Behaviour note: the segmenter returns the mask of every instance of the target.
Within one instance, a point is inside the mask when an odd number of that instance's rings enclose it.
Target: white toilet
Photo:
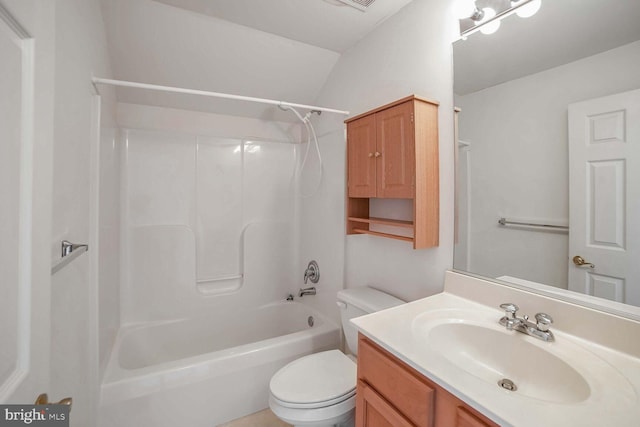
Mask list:
[[[274,414],[282,420],[295,426],[316,427],[350,427],[354,426],[357,373],[355,357],[346,355],[338,350],[331,350],[302,357],[281,368],[271,379],[269,405]],[[342,325],[348,348],[355,356],[357,353],[357,331],[349,320],[360,316],[403,304],[403,301],[385,293],[368,287],[341,290],[336,294],[341,313]]]

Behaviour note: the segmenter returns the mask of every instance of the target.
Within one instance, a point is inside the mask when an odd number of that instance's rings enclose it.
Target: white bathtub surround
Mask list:
[[[294,193],[291,181],[295,164],[295,145],[271,141],[214,137],[144,130],[125,130],[126,148],[125,175],[123,179],[125,249],[122,311],[123,323],[174,319],[221,304],[228,305],[228,298],[205,298],[235,293],[242,296],[243,305],[283,299],[293,283],[293,269]],[[254,288],[264,282],[282,285]]]
[[[191,427],[210,427],[264,409],[269,395],[268,383],[272,375],[285,364],[306,354],[338,348],[340,338],[339,327],[319,313],[299,302],[279,302],[266,305],[253,310],[229,310],[202,317],[122,328],[118,336],[102,387],[100,427],[166,426],[187,425]],[[308,316],[314,317],[314,327],[308,325]]]
[[[98,283],[99,355],[100,380],[102,379],[120,324],[120,181],[121,147],[118,129],[102,127],[100,138],[100,173],[99,204],[100,208],[99,219],[99,279]]]
[[[443,293],[379,313],[359,318],[353,321],[362,332],[414,368],[500,425],[524,427],[577,425],[594,427],[603,425],[636,426],[640,415],[640,343],[627,337],[640,335],[640,322],[453,272],[447,272]],[[508,331],[497,322],[505,314],[498,306],[506,301],[520,305],[519,316],[544,312],[555,318],[551,328],[555,336],[555,342],[545,342],[515,331]],[[512,393],[498,387],[497,382],[503,375],[522,387]],[[473,345],[479,334],[487,340]],[[499,338],[500,343],[491,345],[492,338]],[[498,366],[493,372],[486,367]]]
[[[122,208],[122,248],[121,323],[125,326],[132,323],[161,321],[201,315],[230,306],[247,309],[283,299],[296,289],[294,238],[297,229],[294,175],[300,136],[298,125],[156,107],[118,104],[118,119],[123,127],[121,192]]]
[[[284,302],[287,295],[296,291],[302,281],[302,272],[293,269],[298,259],[294,247],[298,231],[297,184],[294,171],[300,159],[300,124],[139,105],[118,104],[120,158],[120,260],[121,274],[119,331],[103,377],[99,423],[104,427],[150,425],[171,426],[181,424],[210,427],[266,408],[270,375],[293,359],[315,352],[339,348],[340,329],[316,310],[297,302]],[[314,327],[308,325],[309,315],[314,317]]]

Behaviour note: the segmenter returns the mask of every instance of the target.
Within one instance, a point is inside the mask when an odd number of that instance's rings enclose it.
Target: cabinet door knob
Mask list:
[[[375,157],[380,157],[381,155],[381,153],[379,152],[375,152]]]
[[[370,152],[369,154],[368,152],[368,157],[370,157],[370,158],[374,156],[374,154]]]

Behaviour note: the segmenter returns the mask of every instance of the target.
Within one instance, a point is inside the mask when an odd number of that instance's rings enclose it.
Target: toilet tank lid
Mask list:
[[[366,286],[340,290],[337,294],[337,299],[345,303],[353,305],[368,313],[372,313],[389,308],[400,305],[406,302],[381,291]]]

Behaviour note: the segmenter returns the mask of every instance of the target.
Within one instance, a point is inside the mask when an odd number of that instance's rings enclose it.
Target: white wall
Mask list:
[[[198,316],[218,307],[231,305],[239,309],[284,299],[292,290],[292,279],[296,222],[294,174],[298,145],[292,142],[299,139],[299,125],[181,110],[118,103],[118,118],[123,136],[121,182],[122,226],[121,263],[123,271],[121,293],[121,323],[126,324]],[[242,278],[219,279],[238,275]]]
[[[565,288],[567,283],[568,236],[564,234],[500,228],[496,223],[500,216],[546,221],[568,221],[568,185],[567,106],[571,103],[634,89],[640,87],[640,74],[629,71],[640,69],[640,41],[619,48],[464,96],[456,98],[456,105],[462,108],[460,115],[460,138],[471,143],[470,181],[471,204],[470,271],[492,277],[509,275]]]
[[[94,115],[94,92],[90,80],[93,75],[111,75],[103,23],[98,0],[69,0],[55,3],[55,91],[53,175],[53,219],[51,239],[51,258],[59,258],[60,242],[63,238],[76,243],[90,243],[90,251],[73,262],[52,277],[51,318],[51,385],[49,393],[52,399],[70,396],[74,398],[71,426],[85,426],[94,424],[98,387],[98,286],[96,266],[99,250],[96,232],[98,166],[96,161],[98,148],[97,121]],[[103,109],[102,123],[107,127],[113,116],[113,102],[108,102],[109,94],[107,89]]]
[[[365,235],[345,236],[345,156],[346,152],[343,117],[328,114],[317,120],[324,165],[324,182],[318,195],[304,200],[302,207],[301,258],[297,271],[300,278],[308,260],[315,259],[319,262],[321,278],[314,304],[337,316],[335,301],[336,291],[343,288],[371,285],[407,300],[412,300],[442,291],[444,271],[452,266],[453,253],[453,117],[451,47],[457,24],[449,12],[450,2],[431,0],[415,0],[380,26],[354,47],[341,56],[316,102],[320,105],[348,110],[355,115],[411,94],[415,94],[439,101],[440,167],[440,247],[414,251],[409,243]]]

